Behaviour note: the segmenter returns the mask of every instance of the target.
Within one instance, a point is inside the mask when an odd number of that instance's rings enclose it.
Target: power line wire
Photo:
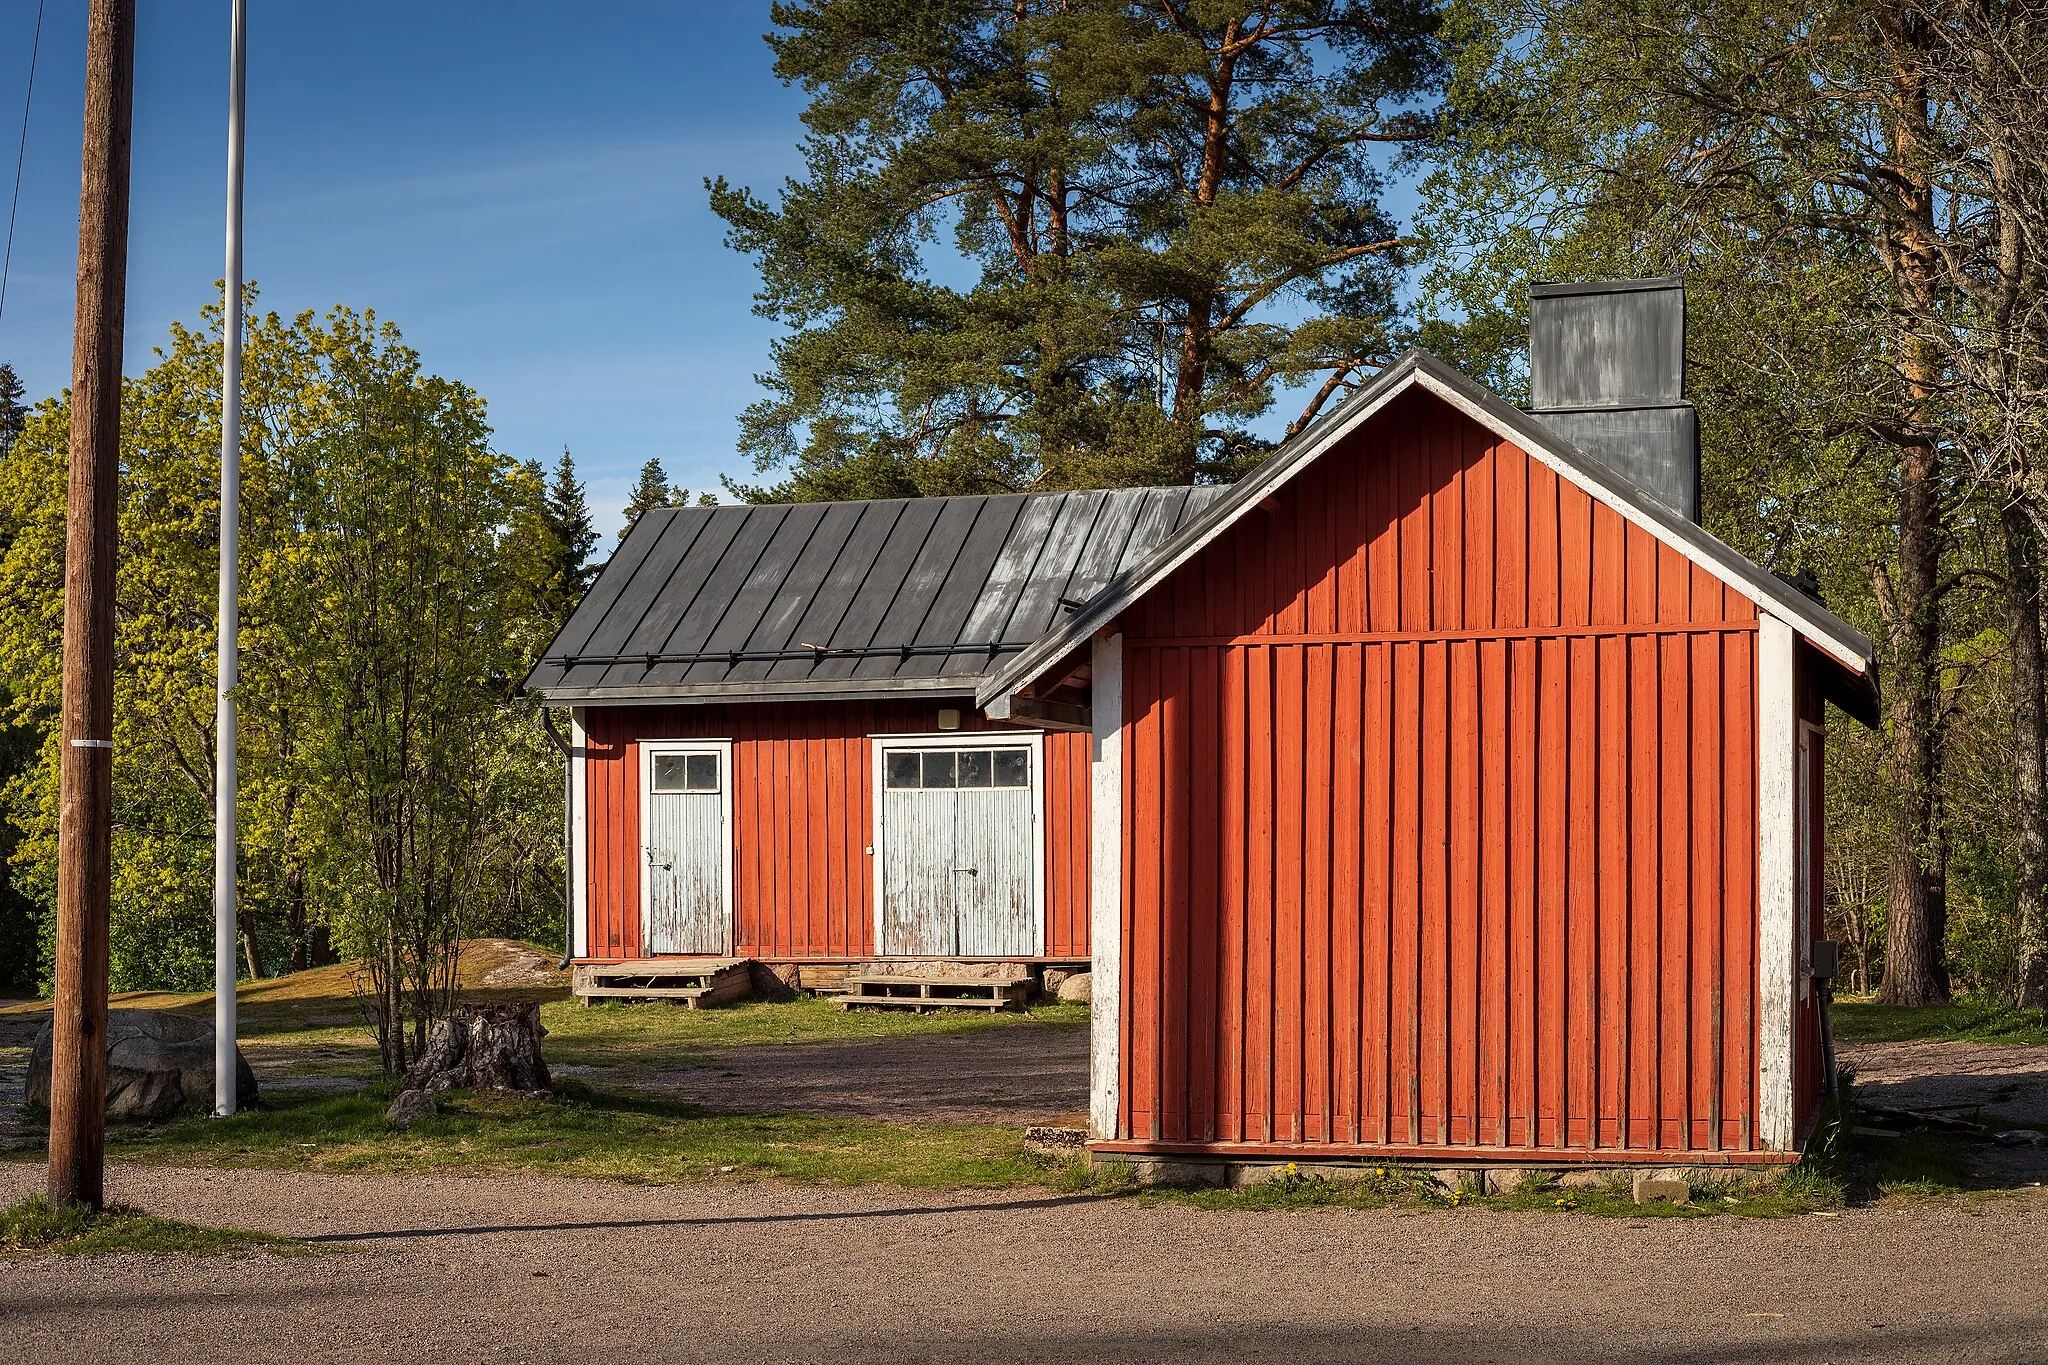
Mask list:
[[[44,0],[38,0],[38,6],[27,86],[25,94],[20,137],[4,259],[0,261],[0,318],[4,318],[4,310],[9,276],[11,272],[11,255],[17,216],[30,112],[39,51],[40,35],[44,14]]]

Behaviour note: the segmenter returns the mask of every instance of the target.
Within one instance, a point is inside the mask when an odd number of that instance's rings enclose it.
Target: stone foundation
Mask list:
[[[1613,1184],[1630,1187],[1638,1177],[1703,1183],[1739,1179],[1749,1183],[1772,1183],[1782,1178],[1789,1164],[1763,1164],[1690,1166],[1604,1165],[1565,1165],[1532,1161],[1524,1164],[1481,1163],[1426,1165],[1414,1162],[1303,1158],[1285,1160],[1090,1152],[1091,1166],[1097,1169],[1127,1167],[1141,1185],[1168,1187],[1246,1188],[1273,1179],[1292,1165],[1300,1174],[1339,1182],[1397,1170],[1427,1176],[1445,1193],[1496,1195],[1510,1193],[1533,1179],[1548,1178],[1565,1189],[1591,1189]]]

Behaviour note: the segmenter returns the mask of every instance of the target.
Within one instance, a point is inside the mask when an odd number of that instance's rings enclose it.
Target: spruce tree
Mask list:
[[[547,485],[542,516],[550,534],[553,563],[550,576],[549,603],[558,622],[566,620],[591,583],[597,569],[591,560],[598,538],[594,528],[583,483],[578,479],[572,457],[566,445]]]
[[[675,491],[669,482],[659,458],[646,461],[641,468],[638,481],[625,509],[621,538],[629,531],[642,513],[653,508],[673,505]]]
[[[24,429],[28,409],[22,403],[24,387],[10,364],[0,361],[0,458],[9,453]]]

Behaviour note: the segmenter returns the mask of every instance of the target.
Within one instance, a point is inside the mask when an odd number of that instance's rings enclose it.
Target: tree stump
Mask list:
[[[550,1094],[553,1083],[541,1054],[541,1041],[547,1031],[540,1022],[538,1002],[460,1008],[432,1025],[423,1051],[406,1078],[402,1091],[420,1090],[432,1094],[451,1089],[511,1091],[543,1098]]]

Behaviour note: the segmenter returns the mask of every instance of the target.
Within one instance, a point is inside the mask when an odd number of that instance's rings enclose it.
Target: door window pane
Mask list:
[[[652,762],[652,789],[656,792],[715,792],[720,790],[719,757],[716,753],[656,753]]]
[[[885,785],[890,788],[917,788],[920,784],[920,757],[919,753],[896,750],[885,752]]]
[[[922,756],[922,785],[926,788],[950,788],[955,786],[955,754],[950,751],[927,751]]]
[[[994,785],[998,787],[1024,787],[1029,785],[1029,751],[1024,749],[1005,749],[995,751],[993,767]]]
[[[686,754],[659,753],[654,756],[652,767],[652,785],[655,792],[678,792],[686,790]]]
[[[961,751],[958,756],[957,778],[959,787],[976,787],[985,788],[992,785],[992,752],[984,750]]]

